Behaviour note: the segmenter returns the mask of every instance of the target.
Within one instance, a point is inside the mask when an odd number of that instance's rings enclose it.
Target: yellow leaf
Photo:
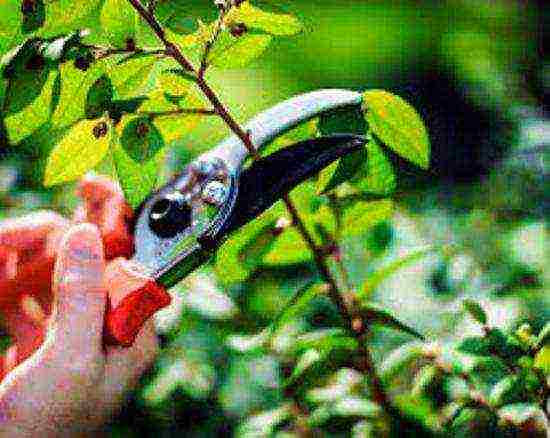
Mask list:
[[[366,115],[370,130],[377,136],[390,148],[399,155],[413,163],[425,169],[429,168],[430,156],[430,147],[429,138],[424,123],[413,107],[400,97],[383,90],[370,90],[364,93],[364,100],[366,108]]]
[[[350,208],[345,211],[343,219],[343,226],[344,232],[348,235],[356,235],[364,233],[373,226],[391,217],[393,213],[393,203],[391,199],[386,199],[370,202],[360,201],[356,203]]]
[[[550,376],[550,344],[542,347],[535,357],[534,367],[542,370],[545,375]]]
[[[248,28],[257,29],[276,36],[289,36],[294,35],[302,31],[302,25],[297,18],[289,14],[277,14],[265,11],[253,6],[248,2],[244,2],[238,7],[234,8],[227,14],[225,22],[230,25],[240,23],[245,24]]]
[[[50,186],[78,179],[88,171],[96,166],[103,158],[108,150],[111,138],[111,127],[104,119],[96,119],[94,120],[84,120],[74,125],[55,147],[48,158],[45,172],[44,183],[46,186]]]

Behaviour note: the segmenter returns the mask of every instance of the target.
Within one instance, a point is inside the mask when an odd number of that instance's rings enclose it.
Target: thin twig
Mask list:
[[[157,0],[148,0],[147,7],[148,10],[150,14],[154,14],[157,4]]]
[[[118,54],[132,54],[155,55],[166,55],[165,49],[155,49],[133,48],[123,48],[107,47],[92,45],[85,45],[83,46],[91,50],[95,53],[95,58],[99,60],[104,58]]]
[[[211,36],[205,44],[201,59],[198,75],[199,77],[203,77],[208,67],[208,58],[213,47],[220,35],[223,28],[223,21],[225,17],[227,9],[221,9],[220,14],[214,25],[214,29]]]
[[[193,114],[210,115],[217,115],[217,111],[213,109],[201,108],[179,108],[179,109],[164,111],[160,111],[156,112],[152,111],[138,111],[136,114],[148,117],[152,119],[154,118],[163,117],[183,115]]]
[[[165,32],[163,28],[156,18],[154,14],[144,7],[142,3],[138,0],[128,0],[130,3],[147,23],[165,46],[167,55],[172,57],[186,70],[192,72],[196,72],[191,62],[186,58],[175,44],[167,39]]]
[[[283,200],[291,216],[293,223],[312,252],[317,267],[323,279],[330,287],[328,295],[337,308],[345,323],[347,331],[358,340],[358,349],[361,359],[357,367],[367,375],[373,399],[384,408],[389,415],[395,418],[403,418],[398,409],[393,406],[377,374],[372,356],[365,343],[366,335],[366,328],[362,326],[361,330],[354,330],[354,319],[338,287],[337,283],[326,262],[324,253],[315,243],[314,239],[308,231],[288,195],[284,195]],[[217,113],[231,130],[243,143],[254,160],[260,158],[259,154],[253,144],[249,135],[235,120],[202,75],[194,67],[177,46],[166,38],[164,30],[156,18],[143,6],[139,0],[128,0],[142,17],[149,25],[153,31],[166,47],[166,53],[179,63],[183,68],[196,76],[196,83]]]

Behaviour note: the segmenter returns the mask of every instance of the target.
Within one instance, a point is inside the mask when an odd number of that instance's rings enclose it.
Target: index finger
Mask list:
[[[99,228],[105,245],[105,256],[109,260],[119,257],[130,258],[133,252],[133,240],[130,228],[130,222],[132,215],[132,211],[125,199],[119,185],[112,180],[104,176],[90,174],[83,179],[77,192],[84,202],[83,208],[77,212],[74,218],[76,222],[88,222],[96,224]]]
[[[43,254],[44,250],[50,250],[54,245],[49,245],[49,241],[55,232],[68,226],[68,221],[58,214],[50,211],[38,211],[19,218],[11,218],[0,221],[0,245],[4,250],[17,252],[19,255],[19,262],[25,261],[24,259],[30,258]]]

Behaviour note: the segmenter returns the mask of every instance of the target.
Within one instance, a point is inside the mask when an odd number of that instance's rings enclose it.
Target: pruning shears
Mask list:
[[[295,187],[339,158],[362,148],[366,141],[363,136],[348,134],[336,134],[309,139],[293,144],[255,161],[248,167],[244,166],[248,151],[240,139],[234,135],[188,164],[183,171],[145,200],[136,212],[134,227],[135,252],[133,260],[143,267],[151,280],[141,288],[130,293],[115,306],[109,307],[105,324],[107,344],[131,346],[144,322],[158,310],[168,305],[171,300],[167,290],[210,259],[216,250],[231,233],[257,217]],[[344,107],[356,107],[362,105],[362,94],[353,91],[331,89],[311,92],[287,100],[261,113],[245,126],[252,143],[258,150],[280,135],[301,123],[329,111]]]

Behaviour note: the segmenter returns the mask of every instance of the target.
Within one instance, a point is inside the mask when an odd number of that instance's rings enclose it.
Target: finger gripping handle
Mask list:
[[[145,285],[127,295],[113,308],[109,301],[105,319],[105,343],[108,345],[117,345],[126,347],[130,347],[134,342],[140,330],[146,321],[156,312],[162,308],[168,306],[171,301],[171,296],[167,293],[165,289],[153,281],[148,281]]]

